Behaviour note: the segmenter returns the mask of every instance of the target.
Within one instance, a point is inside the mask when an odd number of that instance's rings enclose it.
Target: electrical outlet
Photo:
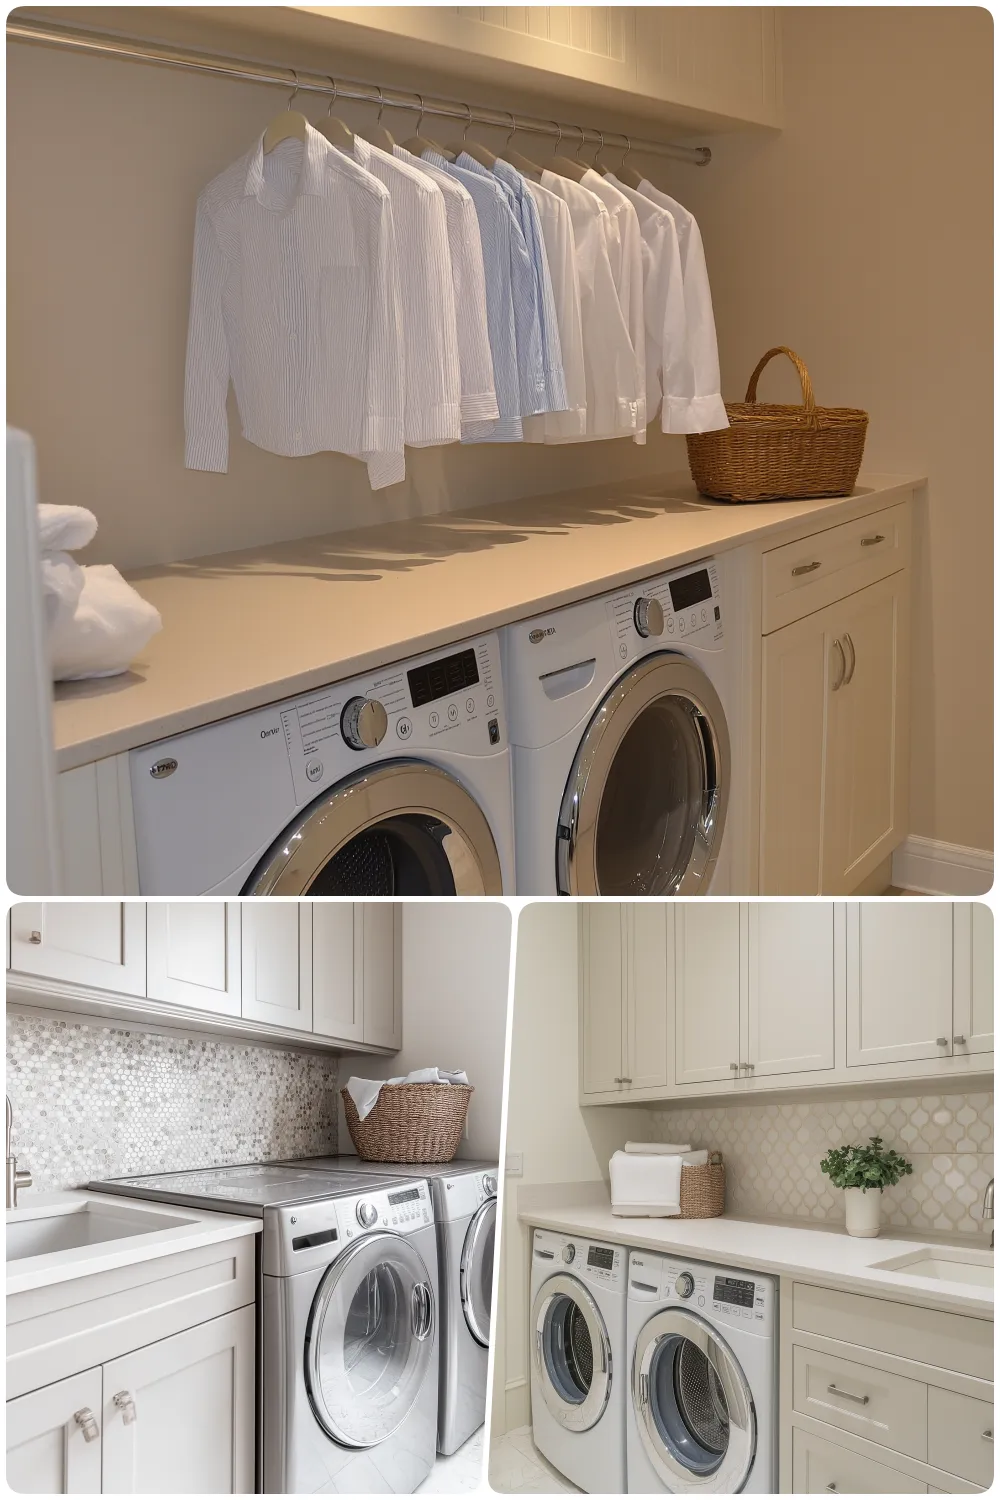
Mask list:
[[[514,1177],[523,1175],[523,1153],[508,1152],[505,1158],[505,1175]]]

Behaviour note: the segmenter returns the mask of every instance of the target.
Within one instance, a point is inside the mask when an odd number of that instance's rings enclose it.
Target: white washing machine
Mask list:
[[[723,554],[512,626],[504,632],[504,659],[513,759],[518,893],[633,896],[720,894],[730,892],[734,829],[744,815],[742,651],[738,622],[742,617],[743,573],[733,554]]]
[[[140,893],[154,895],[226,894],[313,896],[496,895],[514,890],[511,776],[497,636],[491,634],[153,744],[129,753]]]
[[[577,1487],[591,1493],[620,1494],[626,1491],[625,1407],[627,1394],[626,1326],[626,1285],[629,1252],[623,1247],[535,1229],[533,1236],[530,1291],[531,1399],[533,1441],[541,1454]]]
[[[630,1372],[626,1420],[628,1492],[696,1494],[775,1493],[777,1489],[777,1286],[773,1277],[633,1250],[629,1258],[627,1325]]]

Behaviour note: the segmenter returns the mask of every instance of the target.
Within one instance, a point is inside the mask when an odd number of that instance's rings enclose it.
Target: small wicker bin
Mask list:
[[[725,1166],[720,1152],[712,1152],[705,1166],[683,1166],[681,1172],[680,1199],[680,1218],[707,1218],[723,1216],[725,1206]]]
[[[802,360],[790,349],[781,345],[766,352],[750,378],[744,403],[726,403],[730,426],[718,431],[687,435],[689,466],[699,492],[710,498],[739,502],[847,495],[853,491],[861,464],[869,415],[861,409],[817,407],[808,371]],[[766,364],[779,353],[789,357],[799,374],[803,399],[802,406],[757,403],[757,381]]]
[[[401,1163],[449,1162],[453,1159],[461,1141],[473,1089],[471,1085],[427,1083],[383,1085],[373,1110],[362,1121],[347,1087],[340,1090],[349,1132],[360,1158],[367,1161]]]

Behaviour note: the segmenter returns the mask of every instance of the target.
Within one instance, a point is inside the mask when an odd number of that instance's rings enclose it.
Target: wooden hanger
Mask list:
[[[286,139],[297,139],[305,144],[309,123],[304,115],[291,109],[291,105],[299,90],[298,75],[293,71],[295,85],[286,107],[286,111],[272,119],[266,128],[263,140],[263,150],[265,154],[274,150],[276,146]]]
[[[546,166],[549,170],[568,179],[580,182],[588,167],[578,159],[580,150],[585,142],[585,133],[582,127],[576,126],[580,133],[580,141],[577,152],[577,158],[572,159],[559,155],[553,156]],[[562,129],[557,125],[559,136],[557,143],[557,150],[562,138]]]
[[[332,95],[327,115],[317,127],[321,134],[335,147],[352,156],[354,152],[354,134],[343,120],[333,115],[332,111],[337,98],[338,88],[336,80],[331,77]]]
[[[502,151],[502,157],[506,161],[524,176],[539,179],[541,174],[541,168],[536,164],[511,147],[511,142],[516,132],[516,118],[510,111],[511,129]]]
[[[420,108],[415,135],[404,143],[404,148],[414,156],[421,157],[425,151],[430,150],[450,160],[454,160],[454,153],[434,140],[420,135],[421,127],[425,112],[423,100],[423,96],[417,93]],[[468,104],[465,109],[470,110]]]
[[[393,154],[395,143],[393,136],[381,123],[384,101],[382,88],[378,86],[379,102],[379,109],[376,124],[368,137],[370,143],[388,154]]]
[[[625,138],[627,147],[620,164],[614,174],[619,181],[636,191],[640,189],[642,178],[640,174],[633,169],[625,166],[631,151],[631,140],[626,134]],[[610,169],[600,169],[606,173]]]

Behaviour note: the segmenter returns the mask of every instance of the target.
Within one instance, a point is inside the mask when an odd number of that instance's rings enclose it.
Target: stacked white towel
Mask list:
[[[627,1217],[672,1217],[680,1215],[680,1192],[681,1174],[684,1167],[707,1165],[709,1157],[708,1150],[692,1150],[689,1144],[642,1143],[628,1142],[624,1150],[615,1152],[610,1161],[610,1174],[612,1213]]]
[[[56,681],[116,675],[127,670],[132,659],[163,626],[159,612],[145,600],[110,565],[80,566],[69,554],[91,542],[97,531],[97,520],[91,512],[79,506],[38,505],[38,514],[43,592],[53,676]]]
[[[627,1153],[641,1155],[683,1155],[691,1151],[690,1143],[684,1144],[678,1144],[655,1142],[634,1142],[628,1141],[624,1148]]]
[[[429,1067],[414,1070],[404,1076],[393,1077],[387,1080],[372,1080],[351,1076],[346,1086],[361,1119],[365,1119],[375,1106],[382,1088],[387,1084],[392,1085],[419,1083],[430,1083],[469,1086],[469,1078],[464,1070],[449,1071],[436,1067]]]

